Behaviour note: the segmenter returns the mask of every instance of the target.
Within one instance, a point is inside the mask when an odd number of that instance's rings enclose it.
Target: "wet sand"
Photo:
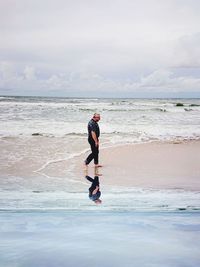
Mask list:
[[[133,144],[104,148],[100,148],[100,161],[103,165],[103,168],[99,168],[99,172],[102,173],[101,181],[106,185],[113,185],[129,187],[157,188],[170,189],[174,188],[178,189],[195,190],[200,190],[200,141],[178,141],[176,142],[156,142],[140,144]],[[60,178],[60,185],[64,185],[69,177],[81,182],[84,176],[83,165],[83,161],[90,152],[85,138],[79,140],[66,138],[56,138],[36,137],[29,139],[8,139],[1,141],[1,163],[0,184],[6,182],[8,177],[26,177],[26,184],[29,179]],[[89,167],[89,175],[94,175],[94,168],[92,162]],[[76,148],[74,157],[68,158],[68,156],[74,147]],[[82,152],[88,150],[86,153],[80,153],[80,147]],[[51,182],[53,187],[53,179]]]
[[[102,179],[104,184],[124,186],[150,188],[180,189],[193,190],[200,190],[200,141],[186,141],[182,142],[157,142],[141,144],[133,144],[103,149],[100,150],[100,161],[103,165],[103,168],[99,168],[99,172],[102,173]],[[77,163],[75,171],[80,178],[83,175],[82,166],[83,161],[87,154],[86,154],[76,159]],[[89,174],[93,175],[94,172],[93,163],[91,163],[88,168]]]

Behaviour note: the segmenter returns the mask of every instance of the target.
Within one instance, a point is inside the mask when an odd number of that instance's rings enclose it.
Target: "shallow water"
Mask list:
[[[51,188],[46,189],[47,185],[35,187],[35,189],[29,190],[27,189],[11,190],[5,189],[0,191],[0,210],[16,211],[27,210],[37,210],[46,211],[50,210],[77,211],[97,211],[95,210],[104,211],[159,211],[196,211],[200,212],[200,192],[196,191],[189,191],[170,189],[172,190],[165,190],[136,188],[132,188],[101,185],[101,197],[102,203],[100,207],[97,207],[88,197],[88,189],[90,185],[83,180],[83,184],[70,182],[66,182],[66,186],[63,190],[57,189],[55,185],[56,181],[52,184]],[[61,187],[58,184],[57,187]]]
[[[200,256],[199,252],[200,242],[200,213],[191,212],[119,212],[63,212],[65,211],[47,212],[30,211],[22,212],[1,212],[0,221],[0,233],[1,237],[0,252],[0,266],[9,267],[30,267],[41,266],[45,267],[84,266],[122,266],[133,266],[137,267],[162,266],[168,267],[178,266],[197,267],[200,263]]]

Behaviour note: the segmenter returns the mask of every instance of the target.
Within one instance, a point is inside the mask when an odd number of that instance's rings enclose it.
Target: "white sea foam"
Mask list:
[[[102,205],[98,208],[88,197],[88,189],[90,185],[84,180],[79,180],[71,178],[66,178],[66,182],[68,183],[68,187],[63,191],[56,189],[57,178],[51,177],[54,181],[55,187],[50,190],[47,184],[46,188],[39,186],[31,190],[26,190],[23,188],[19,190],[1,190],[0,199],[0,209],[3,210],[75,210],[79,211],[82,210],[98,210],[121,211],[189,211],[200,211],[200,192],[188,191],[175,189],[171,190],[161,190],[137,188],[131,188],[101,185],[101,193]]]
[[[121,143],[124,139],[128,142],[135,142],[154,139],[172,139],[177,137],[181,138],[193,138],[200,137],[200,100],[197,99],[193,100],[174,100],[170,99],[162,100],[114,99],[99,99],[41,98],[26,98],[15,97],[7,99],[1,99],[0,104],[0,121],[1,123],[0,136],[30,136],[35,133],[38,133],[45,136],[64,136],[70,134],[87,134],[87,122],[96,111],[101,113],[102,119],[100,123],[102,135],[106,135],[110,140]],[[177,107],[175,103],[182,102],[183,106]]]

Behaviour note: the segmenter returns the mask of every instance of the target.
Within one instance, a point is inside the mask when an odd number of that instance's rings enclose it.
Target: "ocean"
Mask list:
[[[200,260],[198,249],[200,242],[199,234],[200,228],[200,192],[178,189],[154,189],[113,186],[101,184],[103,195],[103,203],[99,206],[94,205],[88,198],[88,183],[84,180],[77,180],[74,173],[74,167],[77,157],[88,151],[87,134],[87,123],[95,112],[101,113],[100,127],[101,131],[101,149],[125,144],[142,143],[157,141],[175,141],[200,140],[200,99],[114,99],[37,97],[16,97],[0,96],[0,146],[1,150],[0,159],[0,234],[1,238],[0,253],[0,266],[4,267],[59,266],[87,266],[91,264],[95,266],[191,266],[199,266]]]
[[[172,138],[199,138],[200,134],[200,99],[117,99],[71,98],[24,97],[0,97],[0,120],[1,124],[0,137],[13,136],[11,137],[30,136],[33,134],[38,134],[51,137],[65,137],[68,135],[74,135],[81,136],[87,133],[86,123],[91,117],[94,112],[100,112],[102,118],[101,133],[113,144],[123,142],[137,142],[148,141],[154,139],[164,140]],[[184,106],[177,106],[178,102]]]

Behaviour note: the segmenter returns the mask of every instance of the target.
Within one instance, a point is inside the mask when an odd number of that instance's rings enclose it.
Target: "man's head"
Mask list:
[[[94,202],[97,204],[101,204],[102,202],[102,200],[100,199],[96,199]]]
[[[93,120],[97,122],[100,120],[100,114],[96,113],[93,115]]]
[[[101,193],[102,192],[98,190],[96,193],[91,195],[89,193],[89,198],[97,204],[101,204],[102,201],[100,199]]]

